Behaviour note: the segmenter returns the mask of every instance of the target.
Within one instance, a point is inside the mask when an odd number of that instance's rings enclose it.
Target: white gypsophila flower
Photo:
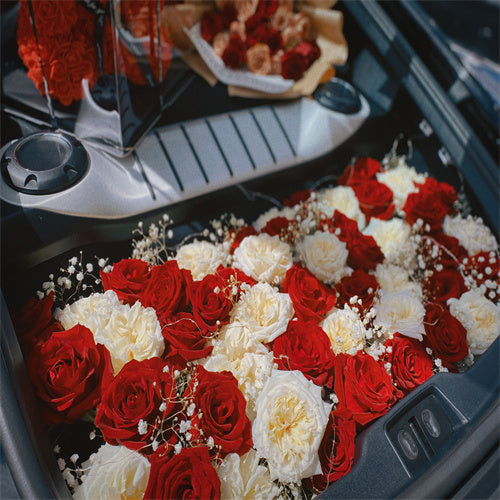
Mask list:
[[[415,293],[419,298],[423,298],[422,288],[420,282],[412,281],[409,276],[408,270],[394,264],[386,263],[382,264],[377,264],[374,275],[381,289],[385,292],[393,292],[409,290]]]
[[[364,343],[367,332],[359,315],[346,304],[343,309],[333,308],[320,324],[322,328],[328,336],[331,342],[331,347],[335,354],[344,353],[353,355],[364,347]]]
[[[82,324],[92,331],[95,342],[105,345],[110,352],[114,373],[118,373],[125,363],[133,359],[140,361],[163,354],[164,348],[164,341],[161,331],[161,326],[153,308],[145,308],[137,301],[133,306],[123,304],[119,301],[114,291],[110,290],[102,294],[96,293],[87,298],[83,298],[64,308],[56,310],[56,317],[66,330],[78,324]]]
[[[341,278],[350,274],[352,270],[346,265],[348,255],[348,251],[345,243],[341,241],[333,234],[327,232],[317,231],[311,235],[306,235],[297,245],[297,249],[301,259],[309,271],[313,273],[319,280],[325,283],[330,284],[338,282]]]
[[[390,220],[384,220],[372,218],[367,226],[362,233],[373,237],[384,255],[386,262],[398,265],[410,270],[414,268],[416,264],[416,258],[417,246],[415,242],[410,239],[411,233],[411,227],[403,220],[398,218],[394,218]]]
[[[272,480],[277,479],[283,482],[297,482],[306,477],[321,473],[318,451],[332,405],[324,402],[321,397],[321,388],[310,381],[299,371],[287,371],[273,370],[256,401],[256,417],[252,426],[252,435],[254,446],[259,456],[267,460]]]
[[[195,240],[194,242],[183,245],[178,249],[175,258],[180,268],[187,269],[191,272],[193,279],[197,281],[203,279],[206,275],[215,273],[219,266],[225,263],[227,255],[223,245],[219,245],[205,241],[201,241]]]
[[[420,339],[425,333],[423,321],[425,313],[425,310],[419,297],[409,290],[394,292],[381,292],[380,296],[374,301],[374,307],[376,314],[374,321],[374,325],[382,328],[386,335],[390,335],[398,332],[403,335],[413,338]]]
[[[276,207],[274,207],[259,216],[253,224],[253,227],[259,232],[264,228],[269,221],[277,217],[284,217],[291,221],[295,219],[296,212],[293,208],[289,207],[284,207],[280,209]]]
[[[287,270],[292,266],[293,262],[292,254],[290,246],[286,243],[280,240],[279,236],[271,236],[266,234],[246,236],[234,252],[233,259],[233,266],[242,271],[257,281],[262,281],[274,285],[279,285],[283,282]]]
[[[466,249],[470,256],[474,255],[480,252],[498,251],[498,242],[488,226],[479,218],[471,216],[463,218],[458,214],[454,216],[446,215],[443,221],[443,232],[448,235],[457,238],[460,244]]]
[[[377,180],[384,184],[392,190],[394,203],[397,210],[401,210],[404,205],[409,194],[416,192],[419,188],[413,183],[424,184],[426,176],[417,172],[414,167],[408,166],[403,158],[396,168],[383,171],[376,174]]]
[[[252,449],[241,457],[235,453],[228,454],[217,467],[217,473],[221,483],[221,500],[270,500],[274,498],[275,494],[275,485],[271,480],[269,471],[265,465],[260,464],[259,458],[255,450]]]
[[[452,298],[447,301],[451,314],[461,322],[467,332],[467,341],[471,352],[475,355],[480,355],[484,353],[489,346],[493,343],[500,333],[500,304],[495,304],[489,300],[481,293],[477,290],[470,290],[461,295],[458,299]]]
[[[113,446],[107,443],[99,448],[92,461],[88,461],[83,464],[83,468],[91,468],[86,474],[83,483],[77,486],[73,496],[74,500],[116,499],[139,500],[143,498],[150,475],[150,463],[144,456],[123,446]]]
[[[341,212],[347,217],[356,221],[360,230],[364,229],[366,222],[366,217],[360,209],[358,200],[352,188],[347,186],[336,186],[336,187],[324,189],[318,193],[317,201],[319,209],[329,217],[333,216],[336,209]]]
[[[273,287],[266,283],[257,283],[242,295],[239,302],[234,307],[232,313],[234,320],[247,327],[251,334],[258,340],[264,343],[272,342],[280,335],[286,331],[289,322],[294,315],[294,310],[291,299],[288,294],[279,292]]]

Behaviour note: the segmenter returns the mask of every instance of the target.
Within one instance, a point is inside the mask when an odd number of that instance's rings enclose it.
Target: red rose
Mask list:
[[[167,364],[159,358],[151,358],[143,361],[131,360],[123,367],[103,394],[101,401],[97,409],[95,424],[101,431],[106,442],[113,445],[123,445],[130,449],[146,453],[152,453],[151,443],[154,438],[161,437],[163,442],[169,442],[176,439],[172,429],[172,416],[179,409],[176,400],[176,384]],[[164,410],[161,404],[165,404]]]
[[[420,187],[420,191],[429,193],[439,198],[442,203],[449,208],[449,213],[453,212],[452,207],[453,203],[458,200],[457,194],[455,189],[449,184],[444,182],[440,182],[436,179],[432,177],[427,177],[424,183]]]
[[[366,215],[368,220],[372,217],[384,220],[387,220],[391,218],[394,212],[395,208],[393,201],[393,194],[390,188],[376,180],[368,180],[352,186],[352,187],[358,200],[361,211]]]
[[[188,293],[188,289],[192,282],[190,271],[179,268],[177,261],[170,260],[161,265],[153,267],[147,285],[143,290],[140,296],[141,304],[145,307],[153,307],[157,314],[161,324],[163,324],[170,321],[170,317],[181,311],[185,310],[189,302]]]
[[[451,371],[457,371],[454,364],[462,360],[467,356],[469,351],[466,336],[466,330],[459,320],[451,314],[446,306],[438,304],[429,304],[426,308],[426,312],[424,322],[425,332],[424,341],[432,350],[434,356],[442,360],[444,365]]]
[[[239,69],[245,64],[246,60],[246,46],[239,34],[235,32],[231,34],[228,44],[224,51],[222,55],[222,59],[225,65],[233,69]]]
[[[106,273],[101,270],[100,273],[104,290],[113,290],[117,295],[120,300],[132,306],[138,300],[151,275],[149,264],[139,259],[123,259],[113,265],[112,271]]]
[[[292,242],[295,239],[294,234],[298,227],[297,221],[289,219],[285,217],[280,216],[272,219],[268,221],[261,231],[262,233],[266,233],[272,236],[280,236],[283,240]]]
[[[441,232],[436,232],[431,235],[423,235],[423,255],[427,262],[431,262],[433,267],[440,263],[445,268],[449,267],[454,268],[458,267],[458,263],[468,256],[467,250],[461,246],[457,238],[445,234]]]
[[[281,57],[281,76],[285,79],[289,79],[298,80],[302,78],[303,74],[307,68],[307,59],[301,54],[293,50],[285,51]]]
[[[226,287],[231,287],[233,295],[235,295],[233,287],[236,286],[237,288],[236,293],[237,291],[238,295],[241,290],[241,285],[245,283],[251,286],[257,283],[255,280],[247,275],[242,271],[238,269],[230,267],[224,267],[220,265],[215,274],[224,281]]]
[[[328,422],[318,451],[323,475],[314,476],[313,483],[316,490],[323,491],[328,485],[344,476],[350,471],[354,457],[356,428],[356,423],[353,418],[351,413],[348,409],[340,408],[330,413]]]
[[[193,315],[200,328],[205,328],[210,332],[214,332],[222,325],[228,323],[229,319],[229,314],[233,306],[232,297],[232,287],[227,285],[225,281],[216,274],[209,274],[199,281],[193,282],[190,287],[189,293],[193,309]]]
[[[415,339],[407,337],[397,333],[391,339],[386,342],[386,346],[391,348],[387,358],[388,362],[391,363],[391,373],[395,384],[406,393],[410,392],[428,379],[433,375],[433,362],[427,353],[422,343]]]
[[[375,294],[379,287],[379,284],[374,276],[361,269],[357,269],[352,272],[351,275],[344,277],[336,286],[339,295],[337,301],[337,307],[343,308],[345,304],[349,304],[349,307],[353,307],[362,313],[371,309],[374,300]],[[361,301],[361,304],[358,303],[350,304],[350,299],[355,296]]]
[[[32,2],[33,13],[35,21],[37,33],[54,36],[61,34],[67,34],[77,24],[80,11],[78,3],[72,1],[63,3],[53,0],[48,0],[41,2]],[[27,0],[23,0],[20,2],[23,7],[28,4]]]
[[[194,318],[190,313],[181,312],[177,315],[172,317],[162,328],[162,333],[165,340],[165,350],[163,356],[171,365],[175,365],[181,368],[185,367],[186,362],[206,357],[211,353],[213,346],[206,344],[209,337],[207,328],[200,328]]]
[[[346,167],[342,175],[338,178],[337,183],[339,185],[353,186],[370,180],[376,180],[376,174],[382,171],[382,165],[377,160],[367,157],[359,157],[354,164]]]
[[[331,348],[331,343],[329,338],[322,328],[312,321],[306,322],[297,320],[289,322],[286,332],[277,337],[273,345],[273,352],[275,361],[281,370],[299,370],[310,380],[319,386],[333,387],[333,365],[335,356]]]
[[[233,254],[235,250],[240,244],[242,240],[248,236],[253,235],[257,235],[258,233],[252,225],[242,227],[238,230],[230,234],[233,240],[230,250],[230,254]]]
[[[151,466],[148,484],[144,496],[144,500],[171,499],[195,499],[218,500],[220,496],[220,480],[215,469],[211,464],[207,448],[200,446],[189,448],[183,448],[180,453],[171,457],[165,454],[154,455],[150,457]]]
[[[236,378],[229,372],[209,372],[199,365],[196,369],[184,396],[185,400],[190,400],[194,403],[196,408],[195,413],[191,419],[191,429],[192,439],[196,441],[212,437],[215,445],[211,450],[211,454],[223,458],[230,453],[236,453],[242,457],[252,446],[252,436],[251,423],[246,414],[246,401],[238,386]]]
[[[380,263],[384,260],[384,256],[380,248],[372,236],[366,235],[359,231],[357,222],[349,218],[339,211],[335,210],[333,217],[320,222],[319,229],[326,229],[337,236],[339,240],[345,243],[349,253],[348,258],[348,264],[355,269],[362,269],[366,271],[374,269]]]
[[[352,239],[345,242],[349,253],[348,258],[348,264],[355,269],[361,269],[366,271],[375,269],[378,264],[383,262],[384,256],[380,248],[373,237],[368,235],[365,235],[358,231],[357,235]]]
[[[418,192],[409,194],[403,207],[406,217],[406,221],[409,225],[413,225],[418,219],[422,219],[424,223],[430,225],[430,232],[439,231],[441,228],[443,219],[450,211],[450,207],[443,203],[442,199],[432,191],[420,188]]]
[[[354,420],[362,426],[385,414],[396,401],[402,397],[402,393],[393,385],[391,378],[382,366],[372,356],[360,351],[354,357],[340,352],[335,358],[335,381],[334,390],[339,400],[338,408],[348,408],[353,414]]]
[[[34,346],[27,360],[28,373],[34,386],[36,395],[43,402],[42,412],[46,422],[50,424],[61,423],[70,423],[82,417],[86,412],[95,407],[100,400],[103,392],[113,379],[113,374],[109,352],[102,344],[95,344],[92,332],[87,328],[81,325],[77,325],[69,330],[60,332],[54,332],[48,340]]]
[[[458,270],[451,268],[447,268],[441,271],[434,271],[430,277],[424,280],[423,285],[429,300],[445,304],[449,298],[459,298],[467,289],[464,282],[464,278]]]
[[[306,64],[308,68],[315,60],[319,58],[321,54],[321,50],[317,44],[314,40],[303,40],[298,44],[294,47],[294,51],[302,55],[306,60]]]
[[[275,54],[279,50],[283,48],[283,40],[281,35],[279,31],[273,28],[267,28],[260,33],[260,38],[258,42],[263,43],[269,46],[271,54]]]
[[[224,25],[222,15],[218,12],[211,9],[204,11],[202,17],[200,25],[201,33],[202,38],[208,43],[212,43],[214,36],[219,32],[223,30]]]
[[[275,13],[279,6],[280,2],[279,0],[259,0],[259,1],[256,12],[263,16],[263,17],[267,18],[271,16]]]
[[[42,301],[31,297],[24,307],[12,316],[13,325],[20,343],[21,348],[25,357],[29,353],[33,346],[40,342],[46,341],[54,331],[60,331],[64,330],[61,324],[55,320],[52,314],[52,310],[54,303],[54,293],[50,292]]]
[[[295,263],[287,272],[282,286],[281,291],[289,294],[294,307],[295,312],[298,318],[303,321],[310,321],[320,322],[323,318],[334,306],[336,302],[335,292],[320,281],[307,269],[300,264]]]
[[[288,198],[283,201],[283,205],[287,207],[293,207],[299,204],[299,203],[307,201],[310,198],[312,191],[307,189],[303,189],[305,190],[300,190],[295,192]]]

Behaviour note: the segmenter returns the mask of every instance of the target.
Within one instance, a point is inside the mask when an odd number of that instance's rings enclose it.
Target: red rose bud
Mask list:
[[[429,304],[426,308],[426,312],[424,320],[424,325],[426,334],[424,337],[425,344],[430,347],[434,356],[442,360],[444,366],[451,371],[457,371],[455,364],[465,358],[468,354],[467,334],[466,330],[459,320],[454,317],[445,305],[435,304]]]
[[[139,299],[141,293],[147,284],[150,277],[150,265],[139,259],[123,259],[113,265],[113,269],[109,272],[100,271],[101,280],[105,291],[112,290],[116,293],[119,299],[125,303],[132,305]]]
[[[259,0],[256,12],[262,16],[267,18],[273,15],[277,10],[279,6],[280,2],[279,0]]]
[[[298,222],[295,220],[291,220],[285,217],[280,216],[272,219],[268,221],[261,231],[262,233],[266,233],[272,236],[276,235],[281,237],[285,241],[293,242],[294,238],[294,231],[298,229]]]
[[[427,353],[422,343],[415,339],[406,337],[400,334],[395,334],[392,339],[386,341],[386,346],[391,347],[391,351],[386,358],[391,365],[391,371],[392,377],[396,385],[406,393],[410,392],[428,379],[433,375],[433,361]]]
[[[334,390],[339,400],[338,408],[347,408],[352,412],[354,420],[361,426],[363,426],[387,412],[403,395],[393,384],[391,378],[382,365],[369,355],[361,351],[354,356],[341,353],[335,356],[335,381]]]
[[[296,81],[302,78],[303,74],[307,68],[307,59],[301,54],[293,50],[289,50],[284,52],[281,58],[281,76],[285,79],[292,79]]]
[[[337,181],[337,185],[343,185],[352,186],[370,180],[376,180],[376,174],[382,171],[382,166],[379,161],[368,157],[359,157],[353,165],[347,166],[342,174]]]
[[[113,378],[113,374],[109,352],[102,344],[95,344],[92,332],[80,324],[66,331],[54,332],[48,340],[34,346],[28,358],[27,363],[28,372],[38,398],[42,403],[42,413],[45,420],[48,424],[65,423],[70,423],[82,417],[86,412],[95,407],[101,399],[101,394],[111,382]]]
[[[159,445],[172,444],[177,440],[173,430],[172,416],[178,413],[179,405],[176,399],[176,385],[171,370],[165,362],[159,358],[152,358],[142,361],[132,360],[123,367],[103,394],[101,402],[97,409],[95,424],[101,431],[106,442],[113,445],[123,445],[130,449],[146,454],[153,452],[152,442],[157,437],[160,441]]]
[[[312,321],[306,322],[298,320],[289,322],[287,330],[274,340],[273,349],[274,358],[280,370],[298,370],[314,383],[319,386],[333,387],[333,369],[335,356],[331,348],[331,343],[329,338],[322,328]]]
[[[305,190],[299,190],[294,193],[288,198],[283,201],[283,205],[287,207],[294,207],[294,206],[299,204],[299,203],[307,201],[310,197],[312,191],[307,189],[303,189]]]
[[[228,45],[224,51],[222,55],[222,59],[226,66],[233,69],[239,69],[245,64],[246,60],[246,46],[238,33],[232,33],[230,37]]]
[[[220,480],[211,462],[207,448],[200,446],[189,448],[183,448],[180,453],[171,457],[165,453],[159,453],[150,457],[151,467],[148,484],[144,496],[144,500],[171,499],[195,499],[218,500],[220,496]]]
[[[236,249],[244,238],[251,235],[257,235],[258,233],[254,227],[249,225],[243,227],[238,230],[235,230],[232,234],[234,235],[234,239],[230,249],[230,253],[233,254],[235,249]]]
[[[193,401],[196,408],[195,413],[191,419],[191,431],[193,443],[212,437],[214,445],[210,451],[211,456],[217,456],[223,458],[230,453],[236,453],[241,456],[248,452],[252,446],[252,434],[251,423],[246,414],[246,401],[242,393],[239,389],[237,379],[229,372],[208,372],[199,364],[184,395],[184,399]],[[200,411],[202,416],[198,416]]]
[[[334,290],[326,286],[313,275],[310,271],[299,264],[294,264],[287,272],[282,287],[281,291],[289,294],[296,314],[298,318],[303,321],[312,321],[319,323],[330,310],[335,306],[336,298]]]

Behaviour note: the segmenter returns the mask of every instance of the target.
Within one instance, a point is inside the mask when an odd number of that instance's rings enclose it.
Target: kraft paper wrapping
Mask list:
[[[252,98],[258,98],[287,99],[311,95],[317,87],[325,74],[331,73],[331,68],[335,65],[343,65],[347,59],[348,53],[347,43],[343,35],[343,14],[339,11],[329,9],[335,4],[337,0],[309,0],[300,4],[300,8],[311,18],[314,35],[321,50],[321,57],[314,62],[301,79],[294,83],[290,89],[282,93],[267,93],[241,86],[228,85],[228,95]],[[204,10],[210,8],[210,4],[193,2],[177,5],[167,6],[163,13],[163,20],[167,25],[170,31],[174,45],[178,49],[181,56],[186,63],[212,86],[217,83],[217,79],[208,66],[196,51],[192,47],[191,41],[184,31],[184,28],[191,28],[200,21]]]

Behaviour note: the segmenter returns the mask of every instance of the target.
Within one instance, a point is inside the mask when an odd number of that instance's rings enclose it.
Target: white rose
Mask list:
[[[395,168],[383,171],[376,174],[377,180],[390,188],[393,193],[393,200],[397,210],[401,210],[404,205],[409,194],[417,191],[418,189],[414,183],[424,184],[425,180],[425,175],[417,173],[417,172],[414,168],[409,166],[403,161]]]
[[[162,355],[165,347],[160,324],[157,318],[155,310],[151,307],[145,308],[138,301],[131,307],[127,305],[122,305],[113,309],[106,327],[94,333],[95,341],[105,345],[110,352],[114,373],[118,373],[127,362],[133,359],[140,361]]]
[[[387,264],[378,264],[375,270],[374,275],[381,289],[385,292],[395,292],[399,291],[410,290],[416,294],[420,299],[423,296],[422,291],[421,284],[418,282],[410,280],[408,270],[393,264],[385,263]]]
[[[467,250],[470,256],[474,255],[480,252],[498,251],[498,244],[495,237],[489,228],[483,223],[482,219],[470,216],[463,218],[458,214],[454,216],[445,216],[443,223],[443,232],[458,239],[460,244]]]
[[[360,230],[362,230],[366,223],[366,218],[359,206],[359,202],[352,188],[347,186],[337,186],[333,188],[329,188],[319,192],[317,199],[318,205],[321,211],[323,211],[328,217],[332,217],[336,209],[346,216],[356,221]]]
[[[281,209],[274,207],[262,214],[261,214],[253,224],[254,228],[259,232],[264,228],[269,221],[277,217],[284,217],[291,221],[295,220],[296,212],[293,208],[289,207],[284,207]]]
[[[114,291],[109,290],[103,294],[101,293],[95,293],[87,297],[79,299],[70,305],[66,305],[63,309],[56,309],[55,314],[56,318],[66,330],[71,328],[77,324],[84,325],[94,333],[104,329],[114,308],[121,306],[121,303]]]
[[[350,274],[351,270],[346,264],[348,256],[348,251],[345,243],[340,241],[335,235],[327,232],[318,231],[311,235],[306,235],[297,245],[297,249],[301,258],[308,270],[314,274],[319,280],[329,284],[337,282],[343,277]]]
[[[324,432],[332,405],[324,402],[321,397],[321,388],[310,381],[299,371],[284,371],[274,370],[264,386],[256,402],[257,415],[252,426],[253,442],[259,456],[267,460],[272,478],[285,482],[297,482],[304,478],[321,473],[318,451]]]
[[[471,290],[461,295],[459,299],[453,298],[447,301],[451,314],[461,322],[467,332],[467,341],[471,351],[475,355],[482,355],[500,334],[500,304],[495,304],[489,300],[481,293],[477,290]]]
[[[221,500],[270,500],[277,497],[280,488],[271,481],[269,470],[263,465],[259,464],[259,458],[255,450],[252,449],[241,457],[237,453],[228,454],[217,468],[218,475],[221,482]]]
[[[334,308],[322,322],[320,325],[330,339],[332,348],[335,354],[344,353],[353,355],[359,350],[363,349],[367,332],[360,317],[356,312],[345,305],[343,309]]]
[[[258,281],[263,281],[270,284],[278,285],[282,283],[285,277],[286,271],[292,266],[293,262],[291,249],[289,245],[281,240],[278,236],[271,236],[267,234],[247,236],[236,249],[233,256],[233,266],[241,270],[248,275]]]
[[[423,322],[425,311],[420,299],[412,292],[407,290],[396,292],[382,292],[381,296],[375,301],[374,306],[376,314],[374,322],[375,326],[382,327],[383,331],[389,335],[398,332],[406,336],[419,339],[425,334]]]
[[[90,471],[86,473],[82,484],[77,487],[73,496],[74,500],[114,499],[141,500],[146,490],[150,472],[150,463],[144,456],[123,446],[113,446],[109,444],[104,444],[90,460],[83,464],[84,468],[90,467]]]
[[[416,258],[417,244],[410,239],[411,233],[411,227],[403,220],[396,218],[389,220],[384,220],[372,218],[367,226],[363,231],[363,234],[372,236],[383,253],[387,262],[409,269],[415,268],[416,263]]]
[[[246,292],[242,296],[240,300],[233,309],[232,316],[239,323],[247,327],[251,334],[258,340],[265,343],[271,342],[284,332],[286,331],[289,322],[294,315],[294,309],[290,298],[288,294],[279,292],[269,284],[265,283],[257,283]]]
[[[206,241],[197,241],[183,245],[178,249],[175,258],[180,268],[187,269],[191,271],[193,279],[197,281],[203,279],[206,275],[215,273],[219,266],[225,263],[227,255],[223,246],[214,244]]]
[[[153,308],[144,308],[138,301],[132,306],[123,304],[119,301],[114,291],[110,290],[103,294],[95,293],[89,297],[80,299],[62,310],[56,310],[56,317],[66,330],[78,324],[82,324],[92,331],[95,342],[105,345],[110,352],[114,373],[118,373],[125,363],[133,359],[140,361],[162,355],[164,350],[164,341],[161,331],[161,326]]]

